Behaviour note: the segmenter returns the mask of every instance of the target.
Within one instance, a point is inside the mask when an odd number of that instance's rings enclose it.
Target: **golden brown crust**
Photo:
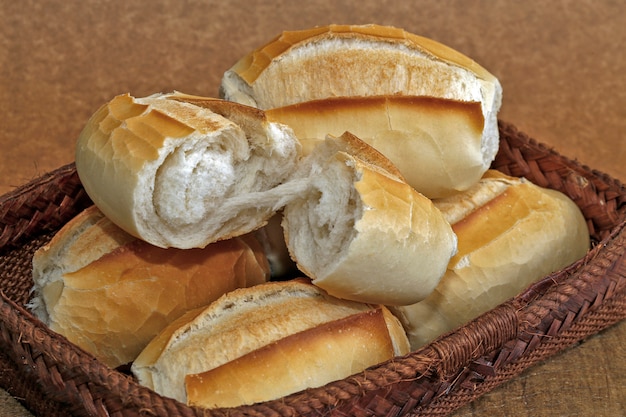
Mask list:
[[[116,226],[93,206],[65,225],[46,246],[36,252],[33,262],[34,295],[37,315],[54,330],[91,353],[110,366],[115,367],[132,361],[156,334],[186,311],[207,304],[230,290],[265,282],[269,277],[269,266],[259,243],[251,236],[222,241],[202,249],[179,250],[158,248],[129,235]]]
[[[272,60],[287,52],[291,48],[307,43],[315,43],[331,38],[339,38],[385,42],[408,47],[433,56],[434,58],[443,60],[469,69],[482,78],[489,80],[494,79],[492,75],[474,61],[453,49],[433,40],[407,32],[395,27],[371,24],[369,25],[332,25],[297,31],[286,31],[263,46],[253,51],[237,62],[233,68],[241,77],[249,83],[253,83],[256,79],[268,66]]]
[[[191,95],[178,92],[174,92],[165,96],[166,99],[192,104],[209,110],[237,123],[245,120],[247,123],[251,120],[256,120],[260,123],[266,121],[265,112],[257,108],[217,98],[206,97]]]
[[[389,359],[399,353],[394,351],[382,307],[322,324],[318,326],[286,337],[256,350],[214,369],[202,373],[187,375],[185,381],[187,400],[190,405],[208,408],[223,407],[231,407],[274,399],[308,388],[317,387],[329,382],[341,379]]]
[[[376,307],[369,305],[335,298],[310,283],[310,280],[302,278],[288,281],[273,282],[230,292],[206,307],[190,313],[168,327],[150,343],[133,364],[132,371],[141,383],[163,395],[186,401],[184,382],[186,375],[199,374],[230,362],[242,356],[294,334],[314,328],[327,322],[341,319]],[[408,342],[399,322],[390,315],[385,317],[388,337],[393,337],[392,344],[398,355],[408,352]]]
[[[309,101],[265,111],[268,119],[291,126],[302,145],[303,155],[307,155],[328,135],[338,136],[347,131],[375,150],[365,152],[360,158],[368,160],[368,154],[378,153],[389,162],[381,166],[406,180],[412,186],[429,197],[441,197],[454,191],[465,189],[479,180],[485,169],[484,155],[480,152],[484,121],[479,102],[466,102],[430,97],[392,95],[365,97],[337,97]],[[378,155],[370,161],[379,166],[382,162]]]
[[[542,188],[522,178],[511,177],[496,171],[488,171],[483,180],[470,190],[447,200],[436,200],[435,205],[453,222],[452,227],[458,237],[459,252],[451,259],[446,272],[433,292],[424,300],[413,305],[394,308],[394,312],[399,316],[409,335],[413,349],[417,349],[442,334],[493,308],[515,295],[536,280],[568,265],[584,256],[589,247],[589,233],[580,209],[565,195],[553,190]]]

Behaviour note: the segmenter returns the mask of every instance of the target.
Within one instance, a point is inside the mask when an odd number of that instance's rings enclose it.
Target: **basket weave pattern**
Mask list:
[[[371,368],[354,376],[277,400],[233,409],[203,410],[191,408],[159,395],[139,385],[126,373],[108,368],[46,327],[23,308],[32,286],[30,261],[35,250],[48,241],[63,224],[91,203],[81,186],[72,164],[58,169],[0,198],[0,385],[22,401],[33,413],[49,416],[83,415],[94,416],[357,416],[443,416],[517,375],[534,364],[569,347],[626,317],[626,189],[620,182],[568,159],[521,133],[511,125],[500,122],[501,146],[493,168],[514,176],[524,176],[538,185],[563,191],[579,206],[587,220],[593,247],[583,259],[542,279],[514,298],[419,350]]]

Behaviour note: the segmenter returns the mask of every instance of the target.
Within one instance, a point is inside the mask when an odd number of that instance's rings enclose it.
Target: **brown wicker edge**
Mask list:
[[[423,348],[404,357],[399,357],[346,379],[277,400],[233,409],[198,410],[160,396],[136,383],[126,374],[108,368],[46,327],[23,308],[31,287],[30,260],[34,251],[68,220],[91,203],[81,187],[73,165],[63,167],[0,198],[0,385],[21,401],[37,415],[148,416],[401,416],[406,415],[443,416],[517,375],[532,365],[569,347],[626,317],[626,189],[620,182],[568,159],[516,130],[511,124],[501,123],[501,147],[493,167],[511,175],[524,176],[539,185],[563,191],[578,204],[587,220],[594,247],[582,260],[541,280],[516,297]]]

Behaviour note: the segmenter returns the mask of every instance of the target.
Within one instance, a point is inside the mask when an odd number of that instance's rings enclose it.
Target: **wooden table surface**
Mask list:
[[[500,118],[516,124],[521,130],[566,155],[626,182],[626,77],[626,59],[623,48],[626,43],[626,15],[621,1],[524,1],[486,0],[404,1],[362,0],[352,3],[327,0],[314,1],[208,0],[98,1],[94,0],[20,1],[0,0],[0,195],[33,178],[73,160],[74,143],[88,116],[115,95],[127,92],[137,96],[174,90],[215,97],[221,76],[239,57],[283,31],[333,23],[376,23],[396,26],[446,43],[481,63],[501,80],[505,92]],[[626,325],[625,321],[534,368],[453,414],[457,417],[482,416],[626,416]],[[0,416],[30,416],[16,400],[0,389]]]

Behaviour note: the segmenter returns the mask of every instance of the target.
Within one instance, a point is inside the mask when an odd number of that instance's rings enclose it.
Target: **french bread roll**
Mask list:
[[[270,369],[276,366],[283,370],[286,363],[296,366],[309,366],[305,362],[315,356],[315,352],[303,354],[310,346],[316,349],[328,342],[342,348],[315,359],[325,365],[307,371],[315,372],[308,377],[317,384],[348,376],[335,373],[336,366],[342,367],[341,362],[354,362],[354,367],[349,367],[349,372],[355,373],[373,364],[370,360],[382,361],[408,352],[408,341],[399,321],[383,307],[342,300],[330,296],[307,280],[298,279],[288,281],[272,282],[230,292],[208,306],[188,313],[169,326],[146,347],[133,364],[131,370],[140,383],[163,395],[187,402],[185,380],[189,374],[198,382],[189,382],[196,403],[215,405],[216,397],[203,401],[197,396],[211,389],[207,378],[202,377],[202,373],[236,361],[241,363],[230,368],[230,376],[240,381],[257,372],[259,364]],[[231,394],[222,393],[228,404],[241,401],[240,394],[253,401],[301,389],[302,383],[296,375],[279,377],[272,373],[276,387],[265,382],[258,386],[242,388],[233,387]],[[362,318],[363,326],[349,321],[342,326],[354,336],[352,343],[342,338],[332,342],[325,324],[373,310],[383,312],[384,331],[380,327],[380,321]],[[342,325],[334,324],[329,332],[337,334]],[[258,354],[263,355],[263,363],[249,359]],[[247,390],[253,393],[248,397]]]
[[[578,207],[565,195],[557,191],[540,187],[522,178],[515,178],[491,169],[484,176],[482,180],[465,192],[434,202],[451,224],[458,238],[458,252],[451,260],[445,274],[433,292],[425,300],[409,306],[393,307],[392,311],[397,315],[408,333],[412,349],[417,349],[445,333],[491,309],[517,294],[533,282],[582,258],[590,247],[589,232],[584,218]]]
[[[269,266],[261,247],[251,234],[214,243],[202,249],[164,249],[153,246],[128,234],[114,224],[95,206],[91,206],[65,225],[48,244],[39,249],[33,256],[33,298],[29,304],[35,315],[53,330],[61,334],[111,367],[130,363],[160,331],[187,311],[205,305],[231,290],[266,282],[269,276]]]
[[[217,99],[203,99],[178,93],[135,98],[127,94],[118,96],[101,107],[89,120],[79,137],[76,148],[76,169],[86,192],[107,217],[128,233],[159,247],[194,248],[259,229],[275,212],[284,194],[273,190],[289,176],[298,161],[300,144],[289,127],[267,121],[263,113],[257,109]]]
[[[307,142],[323,140],[327,134],[338,135],[347,130],[376,147],[397,166],[412,186],[430,198],[442,197],[467,188],[479,180],[496,155],[499,143],[497,116],[501,104],[502,88],[497,78],[470,58],[442,44],[397,28],[375,25],[332,25],[299,31],[287,31],[243,57],[224,74],[220,87],[220,97],[266,110],[268,119],[291,125],[307,152],[313,145]]]
[[[369,367],[383,362],[399,354],[409,353],[407,348],[395,352],[389,326],[403,339],[400,325],[393,322],[391,313],[382,306],[328,322],[286,337],[209,371],[185,376],[185,387],[189,404],[205,408],[232,407],[275,399],[309,388],[321,386],[332,381],[339,380],[362,371]]]
[[[301,271],[311,278],[313,283],[336,297],[374,304],[401,305],[413,304],[423,299],[435,288],[456,250],[456,237],[449,224],[428,198],[419,193],[399,177],[382,168],[386,163],[382,155],[348,132],[337,138],[329,137],[301,162],[293,177],[310,178],[309,192],[300,198],[292,199],[283,209],[283,224],[287,248]]]
[[[288,124],[300,140],[305,156],[327,134],[338,135],[348,130],[378,150],[391,160],[409,184],[428,197],[438,197],[466,189],[477,181],[488,166],[492,158],[484,158],[481,147],[484,122],[479,103],[454,101],[427,97],[401,96],[379,96],[375,97],[339,98],[312,101],[265,111],[268,119]]]

